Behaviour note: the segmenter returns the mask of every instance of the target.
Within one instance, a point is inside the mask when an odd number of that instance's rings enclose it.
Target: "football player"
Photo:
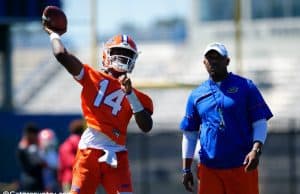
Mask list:
[[[58,159],[58,155],[57,151],[58,141],[56,135],[56,134],[53,129],[48,128],[44,128],[39,132],[38,137],[39,146],[40,154],[42,158],[46,163],[47,164],[42,173],[43,175],[43,180],[45,188],[45,191],[50,192],[58,192],[59,188],[57,179]]]
[[[90,194],[94,194],[98,186],[102,185],[107,194],[129,194],[133,192],[131,177],[128,160],[128,154],[125,146],[126,140],[127,127],[132,116],[133,115],[138,126],[145,134],[152,129],[153,122],[151,116],[153,112],[153,104],[151,98],[147,95],[132,87],[131,79],[126,74],[132,72],[138,55],[137,47],[133,39],[126,35],[122,34],[114,36],[104,45],[103,54],[103,69],[99,71],[86,64],[84,64],[67,50],[61,40],[59,34],[49,27],[44,20],[43,25],[45,31],[49,34],[54,56],[66,69],[82,87],[81,98],[82,111],[87,123],[87,128],[82,135],[79,144],[75,163],[73,169],[73,179],[70,193],[74,194],[79,193]]]

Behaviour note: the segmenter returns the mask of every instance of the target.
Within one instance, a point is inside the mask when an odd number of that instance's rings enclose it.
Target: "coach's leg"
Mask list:
[[[209,168],[201,164],[199,164],[198,167],[198,194],[225,194],[225,191],[224,184],[217,171],[217,170]]]
[[[226,192],[226,193],[231,194],[241,193],[246,194],[259,194],[258,181],[258,173],[257,169],[253,170],[249,172],[245,172],[244,167],[238,167],[240,168],[235,168],[230,170],[226,170],[226,172],[223,177],[225,182]]]

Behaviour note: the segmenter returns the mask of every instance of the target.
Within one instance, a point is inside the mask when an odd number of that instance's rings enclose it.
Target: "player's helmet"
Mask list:
[[[46,150],[50,148],[56,147],[57,145],[57,140],[55,132],[52,129],[46,128],[44,129],[43,129],[39,132],[38,137],[39,145],[42,150]]]
[[[106,69],[112,68],[117,71],[120,72],[126,72],[131,73],[134,67],[136,59],[137,59],[138,55],[137,47],[133,39],[127,35],[123,34],[121,34],[113,37],[104,44],[102,60],[103,66]]]

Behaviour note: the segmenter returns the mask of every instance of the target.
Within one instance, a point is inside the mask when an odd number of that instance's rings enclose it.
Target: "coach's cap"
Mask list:
[[[224,57],[228,57],[228,52],[226,48],[222,43],[215,42],[213,43],[208,44],[205,50],[204,51],[204,57],[209,51],[213,50],[216,51],[221,55]]]

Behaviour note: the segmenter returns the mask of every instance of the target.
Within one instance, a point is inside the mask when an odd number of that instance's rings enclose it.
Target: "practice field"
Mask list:
[[[148,194],[163,193],[181,194],[185,193],[184,189],[181,183],[182,174],[181,173],[181,134],[177,128],[177,123],[171,122],[157,124],[156,122],[152,132],[146,135],[139,133],[135,125],[130,125],[127,146],[129,150],[129,156],[131,163],[131,168],[135,192],[136,193]],[[260,186],[261,194],[295,194],[299,192],[300,180],[300,157],[299,153],[300,145],[300,130],[299,126],[293,127],[293,121],[289,120],[290,128],[284,130],[288,132],[282,132],[282,130],[273,128],[269,134],[264,148],[260,166]],[[0,190],[17,188],[17,184],[13,182],[18,181],[19,169],[15,157],[15,149],[21,133],[18,125],[26,120],[35,120],[53,128],[55,123],[62,127],[56,130],[59,136],[60,142],[67,136],[66,129],[68,121],[79,115],[67,116],[56,115],[40,117],[42,116],[10,117],[6,117],[11,123],[15,122],[15,125],[11,124],[8,131],[4,125],[2,129],[11,133],[6,132],[1,135],[0,140],[4,146],[0,147],[1,158],[0,175]],[[98,194],[105,194],[100,189]]]

